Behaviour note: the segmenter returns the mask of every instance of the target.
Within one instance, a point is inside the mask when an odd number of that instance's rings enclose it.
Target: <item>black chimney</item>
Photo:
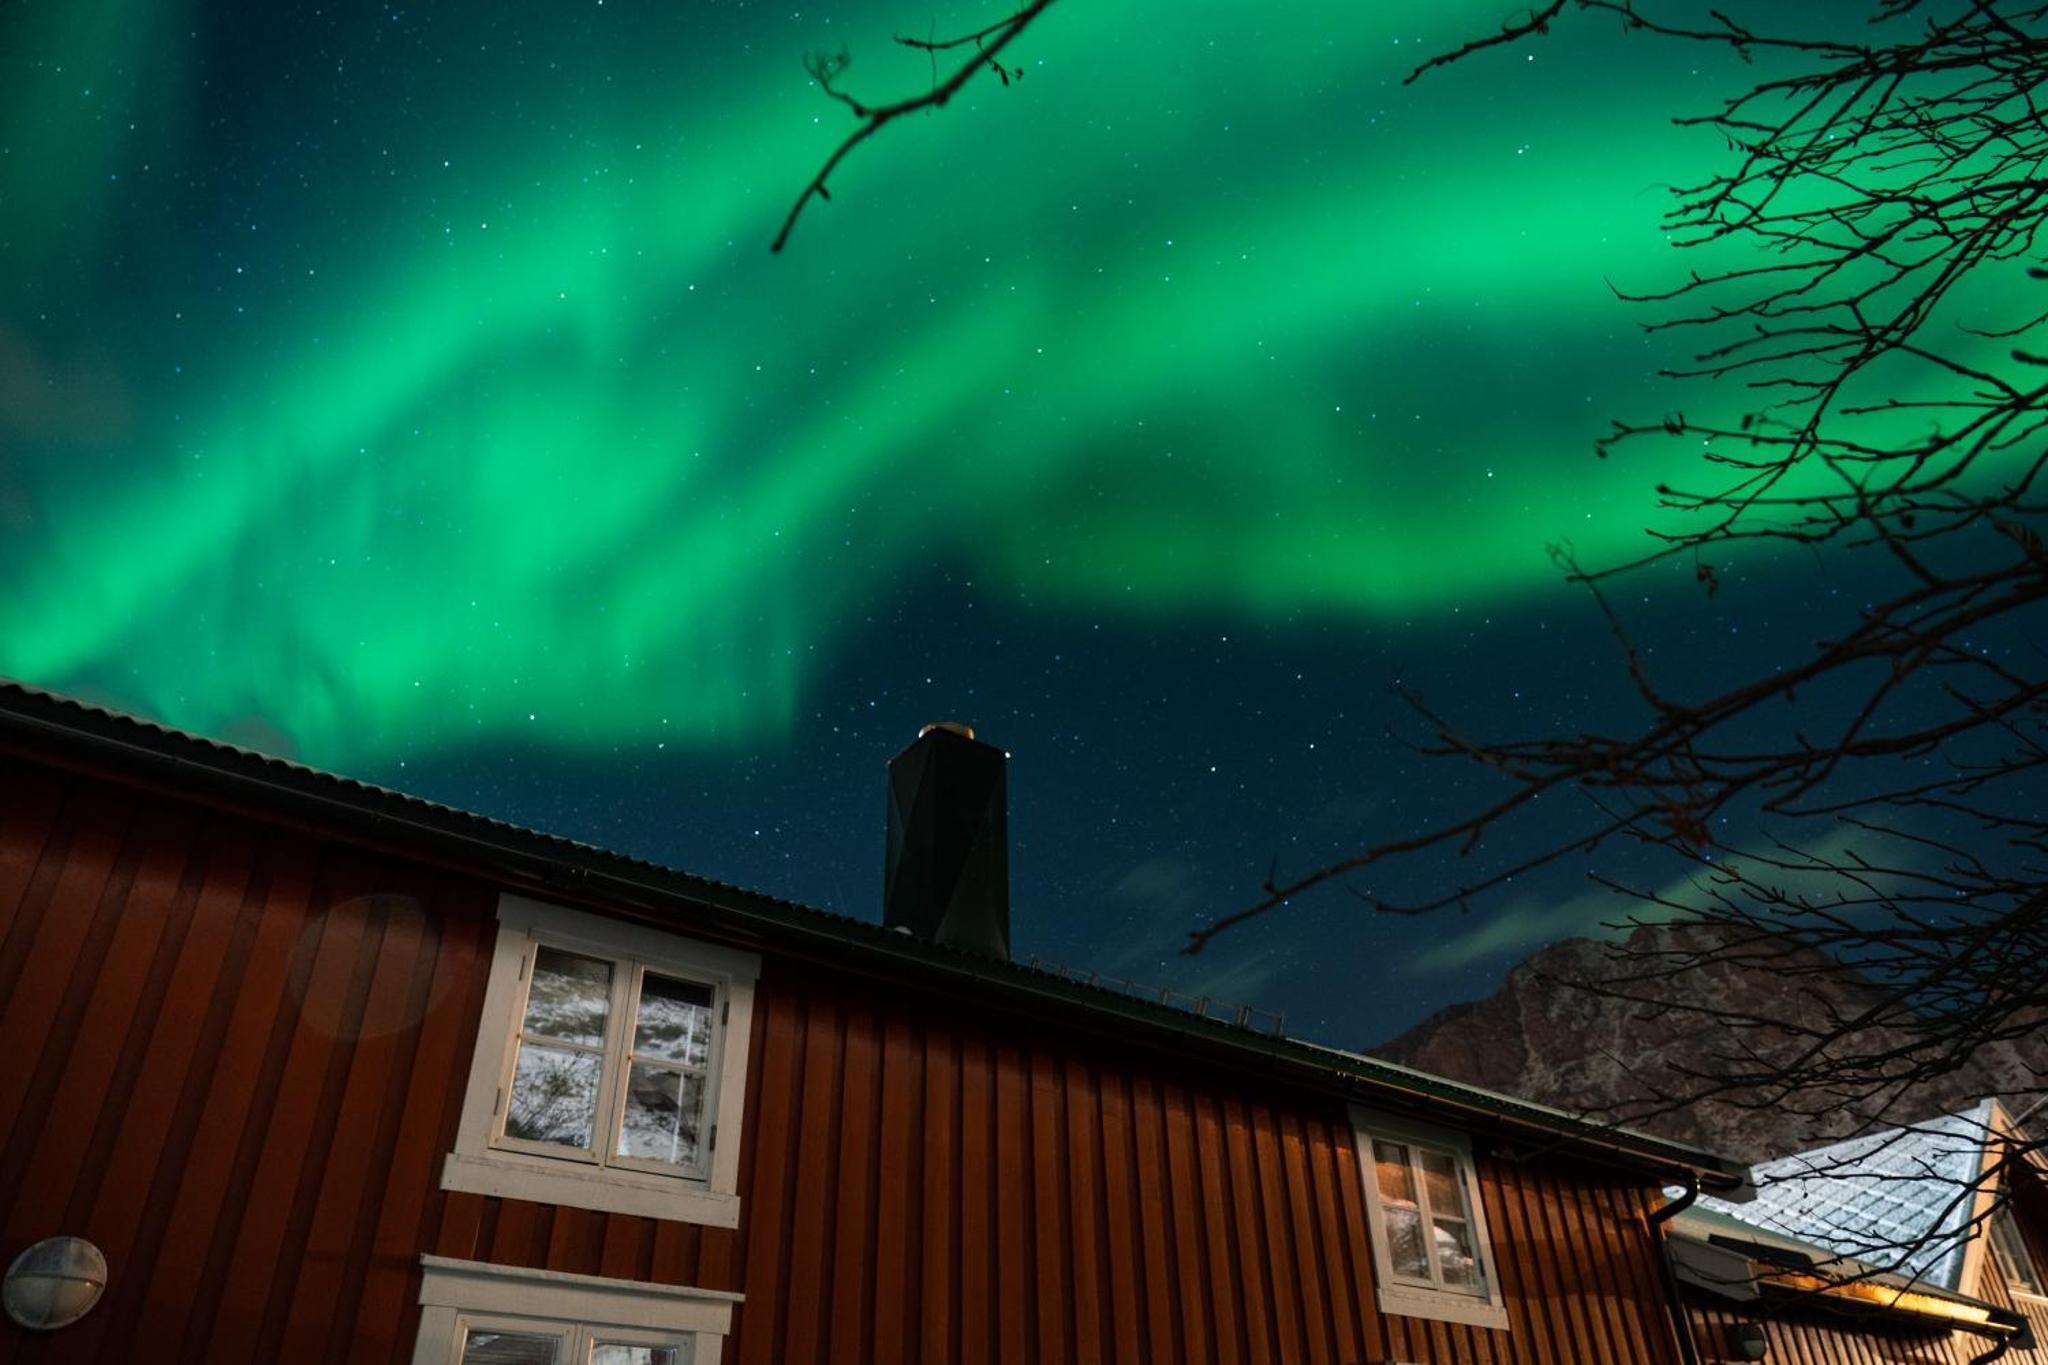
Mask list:
[[[923,940],[1009,958],[1008,854],[1005,752],[975,739],[971,727],[954,721],[925,725],[916,740],[889,763],[884,926],[905,929]]]

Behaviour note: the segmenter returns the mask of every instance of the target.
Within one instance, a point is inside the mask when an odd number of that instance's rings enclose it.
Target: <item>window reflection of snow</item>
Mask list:
[[[713,988],[648,972],[643,977],[634,1046],[636,1055],[659,1057],[697,1067],[708,1065],[711,1044]]]
[[[544,947],[537,949],[524,1026],[527,1033],[588,1046],[603,1046],[609,1010],[612,963]]]
[[[557,1365],[561,1340],[557,1335],[497,1331],[471,1330],[466,1336],[461,1365]]]
[[[536,947],[504,1127],[507,1138],[604,1153],[600,1141],[615,1155],[693,1171],[700,1165],[716,1022],[716,989],[709,985],[542,945]],[[615,973],[622,970],[637,976],[637,1007],[632,1022],[632,1045],[619,1081],[623,1090],[603,1116],[599,1111],[606,1067],[608,1020]]]
[[[1390,1205],[1385,1209],[1386,1225],[1389,1236],[1392,1266],[1396,1274],[1427,1280],[1429,1274],[1427,1256],[1421,1233],[1420,1211],[1412,1207]]]
[[[1444,1283],[1449,1286],[1466,1287],[1476,1283],[1475,1263],[1470,1244],[1469,1227],[1465,1222],[1438,1217],[1434,1222],[1436,1249]]]
[[[523,1042],[519,1049],[506,1123],[508,1137],[585,1149],[591,1147],[602,1064],[601,1055]]]
[[[1457,1157],[1446,1151],[1404,1142],[1373,1139],[1374,1183],[1386,1238],[1389,1268],[1394,1275],[1444,1289],[1470,1294],[1484,1293],[1483,1272],[1479,1266],[1469,1207]]]
[[[698,1155],[705,1085],[701,1076],[635,1064],[632,1069],[618,1148],[620,1155],[684,1166],[695,1165]]]

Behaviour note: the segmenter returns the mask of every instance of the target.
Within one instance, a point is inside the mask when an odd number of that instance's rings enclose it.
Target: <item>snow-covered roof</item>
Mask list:
[[[1992,1100],[1969,1110],[1860,1136],[1815,1150],[1754,1165],[1757,1197],[1740,1204],[1702,1195],[1699,1206],[1760,1229],[1802,1241],[1951,1291],[1959,1288],[1974,1193],[1993,1116]]]

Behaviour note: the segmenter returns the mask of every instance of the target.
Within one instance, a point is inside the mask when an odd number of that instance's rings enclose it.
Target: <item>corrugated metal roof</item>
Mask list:
[[[1356,1054],[1263,1034],[1041,970],[889,932],[879,924],[791,902],[193,734],[0,677],[0,732],[10,729],[148,768],[201,778],[227,796],[263,802],[265,809],[320,818],[344,828],[360,826],[429,846],[442,856],[481,861],[562,896],[601,897],[620,910],[653,911],[671,923],[687,908],[691,925],[702,927],[708,910],[721,924],[802,950],[857,954],[881,970],[909,971],[1002,991],[1016,1004],[1064,1010],[1103,1024],[1150,1024],[1166,1038],[1259,1054],[1263,1065],[1286,1063],[1364,1100],[1361,1089],[1490,1118],[1550,1136],[1561,1149],[1602,1152],[1645,1170],[1692,1171],[1720,1189],[1740,1189],[1748,1174],[1743,1164],[1685,1144],[1563,1113],[1541,1105]]]
[[[1992,1101],[1987,1099],[1975,1108],[1869,1134],[1753,1166],[1756,1199],[1738,1205],[1703,1194],[1698,1204],[1735,1221],[1809,1244],[1949,1290],[1959,1289],[1969,1221],[1992,1119]]]

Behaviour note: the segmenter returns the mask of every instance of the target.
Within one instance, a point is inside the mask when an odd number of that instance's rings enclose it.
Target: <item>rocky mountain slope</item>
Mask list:
[[[1606,978],[1614,973],[1613,944],[1573,938],[1547,947],[1512,968],[1493,997],[1444,1009],[1373,1053],[1392,1061],[1576,1112],[1608,1113],[1616,1103],[1640,1102],[1659,1083],[1677,1085],[1677,1068],[1702,1067],[1737,1041],[1734,1033],[1688,1012],[1662,1014],[1562,984]],[[1839,1108],[1821,1117],[1703,1102],[1676,1113],[1630,1121],[1635,1126],[1747,1161],[1805,1150],[1854,1131],[1862,1116]],[[1799,992],[1769,970],[1719,964],[1690,972],[1671,984],[1677,999],[1754,1018],[1784,1018],[1790,1010],[1815,1020],[1853,1009],[1868,986],[1839,974],[1801,978]],[[2021,1044],[1997,1043],[1981,1048],[1969,1063],[1914,1089],[1885,1117],[1897,1123],[1962,1108],[1985,1096],[2040,1088],[2033,1067],[2048,1068],[2048,1035]],[[1639,950],[1669,945],[1676,930],[1648,927],[1635,930],[1627,946]]]

